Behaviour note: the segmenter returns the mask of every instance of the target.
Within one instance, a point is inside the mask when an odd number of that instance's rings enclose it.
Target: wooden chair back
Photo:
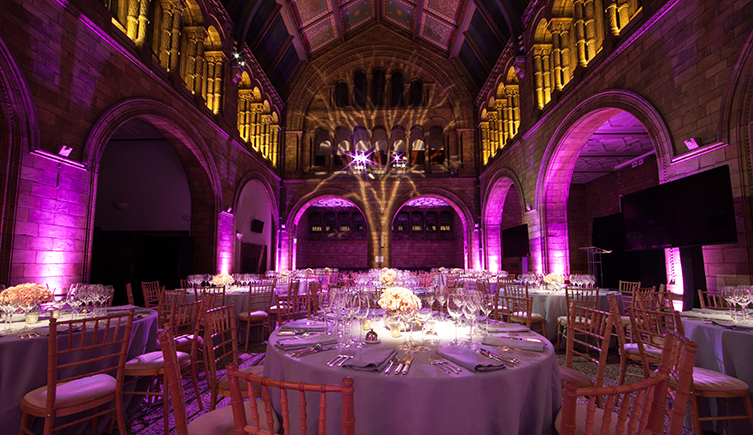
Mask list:
[[[157,307],[159,303],[159,294],[164,288],[159,285],[159,281],[155,281],[153,282],[141,282],[144,301],[145,307],[148,308]]]
[[[668,433],[670,435],[683,435],[683,425],[688,403],[693,390],[693,369],[695,357],[697,350],[697,345],[689,339],[673,331],[667,331],[665,347],[671,351],[669,366],[670,385],[676,392],[673,405],[671,411],[671,415]]]
[[[205,300],[207,308],[218,306],[225,306],[225,287],[223,286],[221,287],[198,287],[194,288],[195,300]]]
[[[239,365],[236,322],[233,304],[214,308],[204,311],[203,317],[204,333],[203,339],[208,368],[207,376],[211,391],[210,410],[215,410],[218,396],[218,365],[222,361],[230,361],[234,364]]]
[[[309,316],[317,314],[319,311],[319,305],[318,300],[319,294],[321,290],[321,286],[320,282],[316,280],[308,281],[307,292],[307,315]]]
[[[527,298],[529,295],[527,286],[523,285],[515,284],[506,284],[502,286],[502,294],[509,296],[518,297],[523,297]]]
[[[132,284],[130,283],[126,283],[126,287],[127,299],[129,305],[135,306],[135,302],[133,294]]]
[[[533,301],[533,297],[523,297],[508,295],[499,295],[499,306],[505,307],[503,315],[506,321],[520,323],[524,324],[526,327],[531,328]]]
[[[47,385],[45,433],[51,433],[54,429],[54,416],[103,407],[111,402],[115,405],[108,408],[108,412],[122,416],[124,411],[122,397],[124,377],[124,368],[127,356],[128,346],[130,342],[134,311],[130,309],[128,313],[76,320],[59,321],[53,318],[49,322]],[[66,383],[101,374],[109,374],[115,378],[116,386],[113,394],[76,406],[77,409],[64,412],[58,410],[56,404],[57,387],[62,383]],[[94,418],[103,412],[88,413],[72,422],[67,422],[65,426]],[[117,418],[119,431],[125,433],[124,418]]]
[[[730,308],[728,303],[722,296],[720,292],[704,291],[698,288],[698,292],[701,308],[704,309],[729,310]]]
[[[582,288],[566,287],[565,291],[566,301],[566,314],[570,319],[570,310],[573,305],[595,309],[598,307],[599,288]]]
[[[168,322],[161,331],[158,337],[161,347],[164,363],[164,375],[171,402],[171,407],[175,422],[177,435],[188,435],[185,398],[181,378],[181,373],[176,350],[174,337],[171,326]],[[167,401],[167,398],[162,399]]]
[[[317,434],[322,435],[327,434],[327,422],[326,418],[327,404],[335,399],[326,395],[338,394],[341,398],[341,410],[340,426],[342,435],[355,435],[354,389],[353,380],[348,377],[344,378],[342,385],[313,384],[298,382],[289,382],[262,377],[238,371],[237,365],[232,364],[227,366],[231,395],[231,403],[237,434],[250,433],[261,435],[272,435],[270,431],[254,429],[262,426],[261,416],[266,417],[267,427],[274,427],[273,409],[270,397],[270,388],[280,389],[281,403],[282,426],[285,433],[290,433],[291,423],[288,404],[298,402],[300,415],[305,416],[310,412],[308,401],[311,394],[319,397],[318,403],[314,404],[319,409],[318,428]],[[247,383],[247,397],[254,397],[252,382],[262,385],[262,402],[265,408],[260,411],[260,402],[256,400],[244,402],[239,380],[244,379]],[[246,419],[246,412],[243,406],[250,406],[254,427],[248,427]],[[304,417],[299,420],[300,433],[309,433],[307,425],[308,420]],[[288,399],[289,394],[294,397]]]
[[[649,363],[658,363],[656,357],[652,357],[646,350],[649,347],[656,349],[664,349],[667,331],[673,331],[684,336],[684,330],[679,312],[659,309],[648,309],[636,307],[628,307],[628,312],[631,322],[631,334],[638,348],[640,361],[643,367],[645,377],[648,378],[650,374]]]
[[[186,279],[180,279],[180,288],[185,289],[191,288],[192,286],[190,282]]]
[[[603,383],[607,361],[609,346],[615,322],[613,313],[598,310],[593,307],[582,306],[575,304],[570,307],[570,314],[567,335],[566,362],[567,368],[573,368],[573,359],[576,354],[598,365],[595,387],[602,387]],[[598,358],[591,357],[590,351],[594,351],[598,354]]]
[[[618,288],[619,292],[623,294],[623,301],[624,307],[630,306],[634,303],[632,302],[634,293],[639,286],[640,288],[641,282],[624,281],[620,280]]]
[[[158,316],[158,325],[162,325],[168,321],[173,306],[184,303],[186,295],[186,291],[182,289],[175,290],[164,290],[158,295],[159,301],[157,306]]]
[[[667,393],[669,381],[669,359],[671,352],[664,351],[658,371],[652,377],[638,382],[618,386],[579,388],[572,382],[566,382],[563,394],[563,405],[559,431],[560,435],[574,435],[575,433],[592,434],[622,433],[628,435],[664,434],[664,421],[667,402]],[[589,397],[587,405],[578,405],[578,398],[585,396]],[[603,409],[597,410],[597,398],[601,398],[604,404]],[[579,406],[586,406],[585,414],[577,411]]]

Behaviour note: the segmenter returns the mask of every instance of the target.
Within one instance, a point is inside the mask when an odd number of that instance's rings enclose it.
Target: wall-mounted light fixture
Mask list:
[[[59,155],[63,157],[69,157],[73,149],[72,147],[69,147],[65,145],[62,145],[62,146],[58,152],[58,156]]]
[[[685,139],[684,143],[688,149],[689,150],[693,150],[699,148],[700,144],[700,140],[698,140],[694,138],[690,138],[686,140]]]
[[[239,240],[241,240],[243,236],[243,233],[238,232],[237,234],[236,232],[236,238]]]

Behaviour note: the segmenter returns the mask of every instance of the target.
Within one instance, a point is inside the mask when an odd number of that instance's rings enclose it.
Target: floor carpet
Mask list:
[[[162,404],[150,407],[143,406],[143,412],[128,423],[128,430],[131,435],[164,435]],[[250,345],[249,352],[240,354],[241,367],[263,364],[265,355],[266,343],[257,342]],[[187,418],[189,422],[200,414],[193,387],[188,383],[184,383],[184,392],[186,396],[187,410]],[[604,385],[616,385],[619,373],[619,359],[617,355],[610,354],[607,365]],[[583,358],[575,357],[574,362],[574,368],[595,379],[596,373],[596,365]],[[205,411],[209,409],[210,397],[210,389],[202,369],[199,378],[199,388]],[[176,435],[174,419],[171,413],[170,418],[170,435]],[[563,351],[557,355],[559,365],[565,365],[565,355]],[[227,397],[218,402],[218,407],[228,406],[230,401]],[[693,435],[689,428],[684,428],[684,435]],[[640,374],[638,368],[629,368],[630,372]],[[628,377],[626,382],[635,382],[637,378]]]

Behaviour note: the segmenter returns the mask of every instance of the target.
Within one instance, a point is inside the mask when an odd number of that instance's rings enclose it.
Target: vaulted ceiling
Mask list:
[[[223,4],[235,23],[235,39],[246,43],[280,95],[285,99],[288,91],[286,85],[301,67],[331,49],[347,43],[356,34],[371,26],[381,25],[396,29],[408,45],[420,40],[430,43],[431,47],[449,59],[455,59],[468,76],[468,83],[478,92],[488,77],[508,40],[520,34],[521,17],[529,0],[223,0]]]

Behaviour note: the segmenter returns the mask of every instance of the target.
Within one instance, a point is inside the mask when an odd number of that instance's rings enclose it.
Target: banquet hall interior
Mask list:
[[[526,297],[548,277],[562,277],[562,311],[541,312],[532,293],[533,315],[543,316],[540,333],[553,360],[536,359],[544,371],[552,361],[554,398],[540,399],[542,413],[556,414],[564,403],[557,364],[565,364],[570,306],[564,291],[576,275],[595,279],[583,285],[624,297],[617,314],[604,296],[593,308],[621,316],[626,329],[631,327],[625,283],[662,290],[665,310],[706,314],[709,296],[753,286],[753,3],[749,0],[221,0],[3,0],[0,9],[0,282],[5,288],[33,282],[60,294],[81,282],[112,285],[111,306],[151,307],[145,283],[156,282],[168,290],[209,285],[210,277],[187,285],[188,276],[219,276],[302,277],[324,292],[343,283],[354,286],[360,275],[380,280],[379,270],[412,271],[423,287],[444,286],[456,278],[493,280],[496,295],[508,284],[523,285]],[[699,316],[685,326],[685,335],[699,345],[695,365],[753,382],[745,330],[738,324],[708,332],[716,318]],[[237,318],[240,351],[248,358],[247,334],[261,356],[283,322],[280,310],[270,324],[242,331],[249,316]],[[29,390],[45,385],[43,366],[41,381],[6,396],[9,374],[0,368],[0,425],[22,423],[18,400]],[[264,376],[290,376],[290,357],[267,351]],[[144,325],[137,310],[132,330],[151,329],[143,351],[157,351],[157,325]],[[708,433],[753,433],[745,419],[739,426],[705,426]],[[0,334],[0,364],[7,366],[12,347],[3,348],[3,339],[32,343],[6,331]],[[556,433],[550,414],[541,427],[520,426],[516,433]],[[359,386],[372,384],[356,377],[356,433],[360,433]],[[506,428],[476,427],[478,433],[508,433]],[[39,349],[40,362],[48,358],[45,336]],[[343,371],[326,382],[341,385]]]

